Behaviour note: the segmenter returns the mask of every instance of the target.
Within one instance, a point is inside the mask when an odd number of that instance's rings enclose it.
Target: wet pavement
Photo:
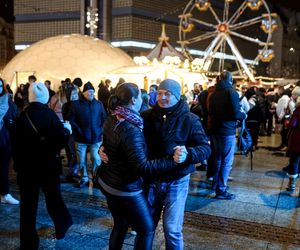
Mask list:
[[[186,207],[184,230],[185,249],[275,249],[300,249],[300,199],[298,198],[300,181],[298,181],[296,190],[292,193],[286,191],[288,179],[281,169],[288,164],[288,159],[283,152],[270,150],[270,147],[274,147],[280,143],[276,134],[271,137],[260,137],[260,148],[254,153],[253,164],[253,170],[251,170],[249,157],[236,155],[233,169],[231,174],[233,181],[229,183],[230,191],[237,196],[235,200],[217,200],[212,198],[209,182],[206,181],[205,172],[197,171],[191,176],[190,189]],[[40,238],[40,249],[76,249],[80,250],[91,249],[108,249],[108,240],[113,222],[106,205],[105,199],[99,190],[90,186],[82,189],[74,188],[70,183],[62,183],[62,189],[63,197],[73,217],[74,223],[63,240],[56,240],[52,222],[46,211],[44,198],[41,193],[37,222]],[[19,241],[19,206],[0,204],[0,249],[18,249]],[[157,228],[153,249],[165,249],[162,226]],[[128,233],[123,249],[133,249],[134,236]],[[12,179],[11,193],[19,198],[18,189]]]

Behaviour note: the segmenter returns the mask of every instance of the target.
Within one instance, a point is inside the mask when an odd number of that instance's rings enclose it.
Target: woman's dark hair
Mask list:
[[[132,100],[132,97],[138,97],[139,93],[139,89],[137,85],[133,83],[124,83],[118,86],[114,95],[111,95],[108,101],[108,109],[111,110],[115,110],[117,106],[125,106],[129,105],[131,100]]]
[[[3,96],[6,92],[7,94],[7,90],[5,81],[1,78],[0,77],[0,81],[2,82],[3,87],[2,88],[2,92],[0,92],[0,96]]]

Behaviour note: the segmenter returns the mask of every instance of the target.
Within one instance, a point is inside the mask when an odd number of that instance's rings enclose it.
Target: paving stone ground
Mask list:
[[[295,192],[287,192],[285,189],[287,185],[287,178],[282,169],[289,161],[284,152],[269,150],[278,145],[278,137],[274,135],[270,137],[260,137],[260,148],[254,153],[253,170],[251,170],[249,157],[237,155],[235,159],[234,166],[231,174],[233,181],[229,183],[231,192],[237,195],[236,200],[228,201],[212,199],[213,195],[209,189],[210,185],[205,179],[205,172],[197,171],[191,176],[190,188],[186,207],[184,229],[185,249],[203,249],[207,250],[214,249],[228,250],[233,249],[261,249],[266,250],[289,249],[300,249],[300,217],[299,180]],[[54,236],[53,224],[46,211],[44,198],[41,193],[37,221],[37,226],[40,237],[40,249],[70,249],[81,250],[108,249],[108,241],[113,222],[104,197],[99,190],[91,186],[78,190],[68,183],[62,183],[62,190],[64,199],[74,219],[74,224],[70,229],[65,239],[57,241]],[[18,249],[19,225],[19,206],[0,204],[0,249]],[[162,224],[157,229],[153,248],[158,250],[165,249]],[[133,249],[134,236],[128,232],[123,249]],[[12,177],[11,193],[19,198],[18,188],[15,182],[15,176]]]

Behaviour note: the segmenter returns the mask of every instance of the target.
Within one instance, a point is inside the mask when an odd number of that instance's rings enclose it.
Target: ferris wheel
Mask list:
[[[209,71],[213,69],[222,72],[226,66],[226,60],[233,60],[235,65],[233,68],[234,74],[245,75],[252,81],[255,81],[253,69],[260,61],[265,62],[269,62],[274,56],[274,51],[270,48],[273,44],[271,41],[273,31],[277,28],[276,18],[276,14],[270,12],[270,10],[265,0],[190,0],[186,6],[182,15],[180,15],[179,34],[179,42],[185,56],[190,60],[199,64],[200,70]],[[252,60],[246,60],[243,56],[244,51],[251,48],[257,48],[257,53],[253,55]],[[197,47],[202,49],[201,57],[194,59],[191,55],[190,50]]]

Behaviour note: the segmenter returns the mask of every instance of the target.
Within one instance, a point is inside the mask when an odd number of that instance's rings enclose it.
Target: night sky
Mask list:
[[[13,12],[13,0],[0,0],[0,16],[8,22],[13,23],[14,19]]]

